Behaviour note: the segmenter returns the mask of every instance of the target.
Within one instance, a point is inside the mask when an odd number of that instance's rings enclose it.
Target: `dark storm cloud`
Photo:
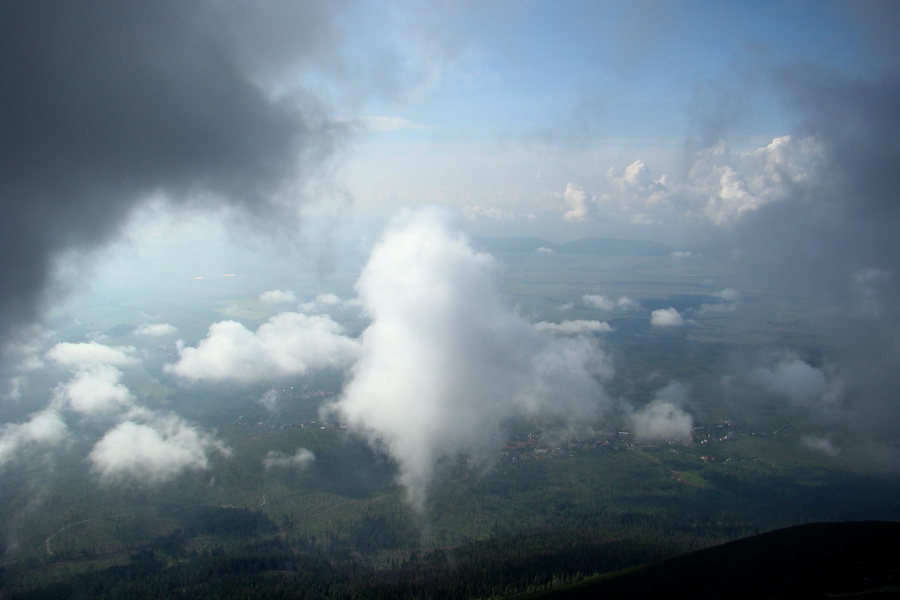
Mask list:
[[[138,202],[152,193],[162,193],[177,203],[203,197],[205,202],[242,208],[246,218],[257,219],[287,210],[285,183],[304,180],[330,157],[344,134],[312,96],[295,94],[278,98],[266,86],[277,72],[297,74],[306,62],[327,58],[338,32],[332,4],[271,2],[250,11],[250,3],[166,0],[149,2],[88,0],[79,2],[5,1],[0,4],[0,145],[0,270],[0,335],[32,317],[47,291],[54,257],[64,250],[93,248],[112,237]]]
[[[827,345],[827,360],[834,360],[846,385],[846,421],[855,438],[865,437],[876,455],[893,443],[900,420],[900,406],[896,394],[900,381],[900,279],[900,137],[900,73],[894,68],[881,68],[887,54],[897,63],[900,46],[878,38],[872,64],[861,66],[858,76],[826,70],[805,63],[780,70],[776,81],[797,124],[796,133],[814,138],[824,148],[824,165],[815,179],[795,186],[789,202],[772,203],[751,215],[735,229],[742,262],[761,283],[812,299],[807,315]],[[900,32],[899,10],[885,12],[877,31]],[[898,454],[880,453],[889,460],[895,460]]]

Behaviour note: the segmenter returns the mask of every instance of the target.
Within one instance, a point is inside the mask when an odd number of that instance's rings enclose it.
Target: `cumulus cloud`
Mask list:
[[[299,448],[292,454],[275,451],[269,451],[263,461],[263,465],[266,470],[285,469],[300,471],[304,471],[314,462],[315,458],[314,454],[306,448]]]
[[[150,324],[139,327],[133,331],[133,335],[159,337],[171,337],[177,335],[178,331],[176,327],[172,325],[163,323],[159,323],[155,324]]]
[[[466,237],[453,228],[448,214],[434,208],[402,214],[390,227],[373,252],[357,283],[358,296],[371,322],[362,335],[362,353],[341,396],[330,408],[350,425],[367,433],[373,442],[386,449],[398,464],[400,481],[414,506],[422,509],[438,463],[466,455],[483,466],[491,463],[501,442],[504,423],[517,417],[540,414],[566,419],[587,418],[600,410],[606,398],[596,379],[609,365],[595,344],[583,336],[557,338],[537,330],[503,302],[495,281],[497,263],[492,256],[474,251]]]
[[[51,405],[56,410],[73,410],[85,416],[115,416],[133,405],[135,399],[131,393],[121,382],[122,373],[120,368],[134,366],[139,362],[133,355],[136,350],[132,347],[111,347],[93,341],[85,343],[58,343],[45,354],[48,358],[72,371],[72,376],[68,381],[58,384],[54,390]]]
[[[53,406],[58,409],[68,408],[86,415],[107,415],[117,413],[129,407],[135,400],[129,389],[120,382],[122,374],[117,368],[108,365],[101,365],[76,371],[70,380],[56,387],[54,393]]]
[[[613,328],[606,322],[590,320],[568,320],[557,323],[548,322],[544,321],[535,323],[534,327],[539,331],[569,335],[592,333],[604,333],[613,331]]]
[[[519,218],[516,213],[509,210],[500,208],[495,206],[467,205],[462,208],[462,213],[465,218],[470,220],[487,219],[501,221],[513,221]]]
[[[684,326],[687,323],[680,313],[674,307],[668,307],[670,308],[653,310],[651,313],[650,325],[654,327],[668,328]]]
[[[64,342],[56,344],[47,352],[46,357],[61,365],[73,369],[87,369],[105,365],[119,367],[137,364],[137,359],[132,355],[136,349],[132,346],[122,347],[111,347],[92,341],[84,343],[76,343]]]
[[[585,305],[600,310],[606,311],[623,310],[621,311],[632,310],[638,306],[638,303],[626,297],[620,297],[614,300],[603,295],[583,295],[582,300]]]
[[[563,199],[567,209],[563,216],[564,220],[578,222],[590,220],[594,211],[594,204],[593,200],[583,188],[569,182],[563,195]]]
[[[721,300],[718,302],[702,304],[696,312],[701,316],[713,313],[731,312],[737,310],[737,302],[740,297],[740,292],[733,288],[725,288],[713,296]]]
[[[17,457],[23,450],[37,446],[54,446],[64,441],[67,431],[66,425],[57,412],[53,410],[48,409],[33,414],[28,421],[18,424],[8,423],[0,426],[0,467]]]
[[[278,411],[280,404],[280,395],[278,391],[279,390],[271,389],[263,393],[257,401],[261,405],[270,413],[274,413]]]
[[[747,151],[732,151],[721,143],[703,149],[696,154],[687,180],[679,189],[686,209],[695,214],[702,214],[715,225],[727,227],[771,204],[795,200],[798,191],[808,189],[810,182],[822,172],[823,147],[813,137],[798,137],[789,135],[773,139],[767,146]]]
[[[788,135],[775,138],[765,146],[749,148],[731,148],[723,140],[699,149],[691,155],[689,169],[684,173],[654,177],[648,164],[639,159],[623,168],[613,167],[606,173],[611,191],[594,196],[572,184],[564,196],[569,211],[566,215],[567,220],[580,221],[599,218],[640,226],[685,227],[706,230],[710,224],[725,231],[767,206],[796,200],[799,194],[807,193],[825,168],[825,148],[815,136],[797,136]],[[691,252],[674,252],[672,257],[687,258]]]
[[[727,302],[736,302],[740,297],[740,293],[738,289],[732,288],[725,288],[716,295],[723,300]]]
[[[641,409],[630,414],[629,421],[635,438],[641,441],[689,441],[692,435],[693,423],[693,416],[683,408],[688,401],[688,388],[682,384],[674,381],[659,391],[651,402]]]
[[[757,367],[750,372],[750,381],[770,393],[786,398],[795,406],[818,410],[833,410],[840,401],[840,387],[830,382],[825,372],[792,355],[788,355],[772,367]]]
[[[24,424],[8,424],[0,428],[0,465],[12,459],[18,453],[32,447],[56,445],[66,438],[68,430],[64,417],[69,413],[116,423],[95,445],[88,456],[92,469],[108,480],[129,476],[153,484],[168,481],[183,471],[207,468],[209,452],[228,454],[228,450],[218,441],[174,415],[160,415],[139,405],[134,395],[121,381],[121,368],[137,365],[133,347],[114,348],[93,342],[56,344],[45,354],[48,358],[72,371],[72,378],[55,386],[49,405]]]
[[[94,446],[88,457],[91,467],[103,480],[110,481],[129,479],[155,484],[168,482],[187,471],[206,470],[209,465],[209,455],[214,452],[227,455],[230,451],[216,439],[191,426],[177,416],[154,416],[146,422],[126,420],[107,432]]]
[[[272,317],[254,332],[235,321],[222,321],[210,326],[207,336],[195,347],[182,347],[178,361],[166,367],[167,371],[191,380],[229,380],[247,382],[264,380],[292,375],[303,375],[312,371],[345,367],[358,356],[359,342],[346,336],[342,327],[328,316],[286,312]]]
[[[653,400],[647,406],[631,415],[630,422],[635,438],[642,441],[689,441],[693,426],[693,417],[680,408],[668,402],[660,400]]]
[[[356,305],[356,300],[343,300],[334,293],[323,293],[317,295],[314,299],[308,302],[301,303],[298,307],[299,311],[307,314],[324,313],[337,309]]]
[[[651,177],[649,167],[641,160],[636,160],[625,168],[624,172],[620,173],[616,168],[610,169],[608,176],[616,191],[614,199],[609,196],[604,197],[604,202],[608,203],[613,202],[618,205],[620,211],[631,214],[631,222],[637,222],[644,220],[646,225],[653,221],[643,212],[649,209],[659,208],[669,202],[671,193],[666,184],[666,176],[655,180]]]
[[[265,304],[292,304],[297,302],[297,298],[293,291],[285,290],[269,290],[260,294],[259,301]]]

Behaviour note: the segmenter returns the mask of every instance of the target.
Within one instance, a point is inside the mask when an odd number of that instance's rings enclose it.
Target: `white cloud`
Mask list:
[[[518,219],[517,215],[513,212],[496,207],[488,207],[477,205],[467,205],[462,208],[462,213],[465,218],[469,220],[488,219],[500,221],[513,221]]]
[[[568,183],[566,189],[562,197],[568,210],[564,213],[563,218],[568,221],[580,222],[590,220],[593,213],[593,201],[584,189],[572,183]]]
[[[582,300],[585,305],[599,310],[608,311],[621,310],[623,311],[635,309],[638,305],[636,302],[626,297],[620,297],[616,301],[603,295],[583,295]]]
[[[626,205],[636,205],[642,208],[651,207],[668,201],[669,190],[665,184],[665,176],[657,180],[652,179],[649,167],[641,160],[636,160],[627,167],[621,177],[615,169],[609,171],[609,177],[618,191],[620,202]]]
[[[87,343],[58,343],[45,355],[59,364],[67,367],[73,371],[71,379],[58,385],[54,390],[51,405],[56,410],[70,409],[87,416],[113,415],[133,405],[135,399],[131,393],[121,382],[122,374],[118,367],[134,366],[138,361],[131,354],[136,350],[132,347],[109,347],[92,341]]]
[[[690,440],[693,424],[693,417],[682,409],[674,404],[665,400],[655,399],[641,410],[631,414],[630,423],[636,439],[644,441],[686,441]]]
[[[303,303],[298,306],[298,311],[306,314],[325,313],[337,309],[349,306],[354,306],[358,303],[354,300],[343,301],[340,297],[333,293],[324,293],[318,295],[311,301]]]
[[[260,294],[259,299],[263,304],[292,304],[297,302],[297,299],[293,291],[277,290],[269,290],[271,291],[266,291]]]
[[[606,322],[591,320],[569,320],[559,323],[555,323],[543,321],[536,323],[534,326],[538,331],[568,335],[590,333],[604,333],[613,331],[613,328]]]
[[[268,412],[273,413],[278,411],[280,404],[280,395],[278,391],[279,390],[271,389],[263,393],[257,402],[265,408]]]
[[[681,314],[673,307],[665,309],[652,310],[650,324],[655,327],[679,327],[685,325],[685,321]]]
[[[832,406],[837,399],[830,393],[830,387],[825,372],[793,356],[788,356],[773,367],[759,367],[751,371],[750,377],[752,382],[769,392],[786,398],[796,405],[811,408],[824,403]]]
[[[740,297],[740,293],[737,289],[733,288],[725,288],[716,295],[723,300],[727,302],[733,302],[737,301]]]
[[[713,304],[702,304],[696,312],[697,315],[704,316],[713,313],[734,312],[737,308],[737,304],[733,303],[717,303]]]
[[[223,321],[211,325],[206,338],[195,347],[181,348],[178,362],[166,366],[168,371],[185,378],[196,380],[230,380],[251,382],[292,375],[302,375],[315,370],[346,367],[355,359],[359,350],[359,342],[345,336],[343,328],[328,316],[286,312],[272,317],[254,332],[235,321]]]
[[[0,467],[12,460],[25,448],[36,446],[52,446],[61,443],[65,438],[67,431],[66,425],[56,411],[48,409],[32,414],[29,421],[19,424],[8,423],[0,426]]]
[[[766,146],[744,150],[732,150],[722,142],[698,151],[686,176],[677,178],[664,174],[658,177],[652,176],[650,167],[642,160],[635,160],[624,168],[610,168],[607,177],[611,190],[594,196],[573,184],[564,196],[567,208],[566,219],[573,221],[597,220],[614,221],[640,226],[709,223],[722,227],[730,227],[748,215],[773,202],[791,201],[821,173],[824,152],[821,145],[813,139],[786,136],[774,139]],[[672,255],[684,259],[685,253]]]
[[[693,416],[683,409],[689,402],[689,388],[678,381],[672,381],[656,393],[654,398],[649,404],[639,411],[632,412],[629,416],[629,421],[636,439],[643,441],[689,441],[692,435],[693,423]]]
[[[474,252],[466,238],[452,227],[447,213],[432,208],[404,214],[395,220],[373,252],[356,285],[361,302],[372,322],[362,335],[362,354],[342,395],[331,408],[353,427],[365,431],[397,461],[400,480],[414,506],[422,508],[438,462],[464,455],[483,466],[491,463],[501,442],[503,424],[513,417],[540,414],[582,420],[596,411],[605,397],[593,374],[608,375],[608,363],[592,342],[581,336],[557,338],[538,331],[503,303],[495,282],[497,263],[490,255]]]
[[[702,304],[695,313],[701,316],[713,313],[732,312],[737,309],[737,302],[740,297],[740,292],[733,288],[726,288],[713,295],[717,298],[721,299],[722,302]]]
[[[841,453],[839,448],[829,439],[824,437],[810,436],[804,436],[801,441],[801,444],[808,449],[821,453],[833,458],[838,457]]]
[[[266,470],[283,469],[290,469],[300,471],[306,470],[314,461],[315,457],[313,453],[307,449],[303,448],[299,448],[292,454],[288,454],[276,451],[269,451],[263,461],[263,465]]]
[[[229,451],[221,443],[188,424],[175,415],[155,417],[145,424],[129,420],[121,423],[106,433],[95,445],[89,455],[92,470],[106,480],[129,478],[153,484],[163,483],[171,480],[186,471],[206,470],[209,465],[209,453],[216,452],[227,455]]]
[[[134,335],[145,336],[152,336],[156,337],[173,336],[177,335],[178,329],[174,326],[169,324],[159,323],[157,324],[149,324],[136,328],[133,332]]]
[[[59,385],[54,391],[53,407],[58,409],[69,408],[86,415],[107,414],[112,414],[130,406],[133,402],[134,398],[130,391],[120,382],[122,373],[114,367],[107,365],[99,365],[91,368],[78,370],[69,381]]]
[[[698,153],[695,163],[691,169],[689,182],[681,189],[685,198],[706,198],[703,212],[710,221],[721,226],[729,225],[771,203],[787,200],[798,195],[797,190],[806,185],[820,171],[823,152],[821,146],[811,138],[799,138],[786,136],[774,139],[767,146],[747,152],[731,152],[721,144]]]
[[[47,352],[46,356],[61,365],[73,369],[89,368],[101,365],[120,366],[128,366],[136,364],[137,360],[131,355],[135,350],[133,346],[121,347],[111,347],[92,341],[85,343],[77,343],[63,342],[57,344]]]

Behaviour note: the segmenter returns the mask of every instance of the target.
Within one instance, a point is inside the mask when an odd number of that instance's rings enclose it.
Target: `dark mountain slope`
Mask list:
[[[672,599],[689,598],[769,599],[870,598],[881,600],[900,597],[900,522],[848,522],[811,524],[778,530],[609,575],[595,577],[556,590],[515,597],[521,600],[562,600],[609,598],[618,600],[660,598]]]

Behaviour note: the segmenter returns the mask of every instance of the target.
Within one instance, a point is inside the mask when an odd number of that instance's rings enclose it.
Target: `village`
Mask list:
[[[788,423],[772,431],[742,431],[730,420],[723,419],[714,423],[697,425],[692,428],[690,438],[686,440],[658,440],[636,439],[633,433],[627,429],[617,430],[596,430],[575,437],[569,432],[546,431],[539,429],[508,439],[501,447],[498,460],[504,462],[547,460],[592,451],[617,451],[635,449],[650,451],[661,448],[710,447],[699,458],[705,462],[715,462],[719,460],[712,450],[713,446],[732,440],[741,435],[760,437],[776,436],[792,426]],[[263,420],[241,416],[229,424],[244,427],[252,427],[266,431],[309,429],[341,431],[353,434],[353,428],[342,422],[317,419],[295,422],[272,423],[276,416],[282,414],[282,410],[274,410]],[[277,391],[298,400],[318,401],[334,396],[334,391],[312,390],[305,387],[299,389],[289,388]],[[728,458],[723,462],[730,462],[734,459]]]
[[[736,433],[733,423],[723,420],[714,424],[697,426],[693,428],[690,441],[663,441],[635,440],[630,431],[595,431],[585,437],[548,440],[542,432],[530,432],[524,439],[508,441],[502,448],[501,460],[513,462],[524,460],[539,460],[559,456],[569,455],[596,449],[614,451],[635,448],[650,450],[668,446],[703,446],[716,444],[733,439]],[[701,459],[714,462],[714,456],[704,455]]]

